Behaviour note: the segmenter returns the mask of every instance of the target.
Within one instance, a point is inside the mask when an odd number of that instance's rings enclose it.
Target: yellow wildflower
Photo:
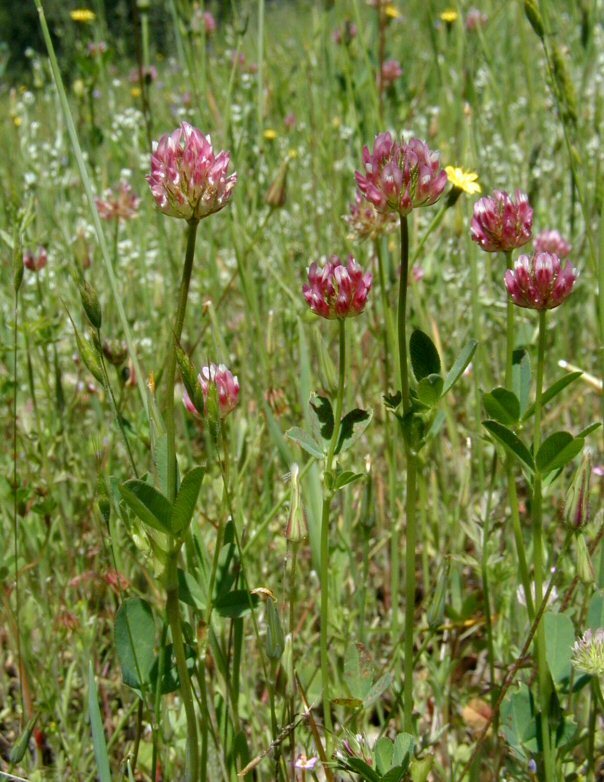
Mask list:
[[[445,169],[449,182],[456,188],[471,195],[481,192],[481,187],[477,180],[479,175],[474,172],[466,171],[460,167],[446,166]]]
[[[20,127],[22,123],[22,118],[19,116],[14,116],[13,118],[13,122],[16,127]]]
[[[94,21],[96,18],[96,14],[92,10],[88,9],[75,9],[70,12],[70,16],[73,21],[80,23],[86,23]]]
[[[263,136],[265,140],[269,141],[273,141],[277,138],[278,134],[275,130],[271,128],[267,128],[263,133]]]
[[[391,19],[395,19],[400,17],[400,13],[394,4],[388,4],[385,8],[385,13],[386,17]]]
[[[137,98],[141,96],[141,91],[140,87],[136,86],[135,86],[131,88],[131,95],[133,98]]]
[[[441,13],[440,16],[441,21],[446,22],[444,23],[450,24],[454,22],[458,19],[458,13],[453,9],[447,9]]]

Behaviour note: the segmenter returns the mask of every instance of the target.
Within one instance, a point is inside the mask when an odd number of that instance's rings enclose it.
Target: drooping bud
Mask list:
[[[287,179],[289,163],[289,159],[286,159],[281,165],[274,180],[271,184],[265,198],[266,204],[274,209],[283,207],[285,205],[287,196]]]

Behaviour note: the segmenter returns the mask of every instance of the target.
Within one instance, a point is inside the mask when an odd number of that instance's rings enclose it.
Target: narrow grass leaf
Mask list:
[[[101,715],[98,703],[98,694],[91,660],[89,662],[88,679],[88,708],[92,734],[94,751],[96,762],[99,782],[111,782],[111,775],[106,742]]]
[[[563,390],[580,378],[584,373],[580,371],[575,371],[577,372],[568,373],[561,377],[545,390],[542,395],[542,405],[546,404],[554,398]],[[534,414],[535,406],[533,402],[524,413],[523,420],[527,420]]]
[[[24,757],[29,745],[34,728],[38,718],[39,714],[35,714],[27,723],[23,731],[11,749],[9,756],[10,763],[16,765],[20,764]]]
[[[446,376],[441,395],[445,395],[453,386],[461,376],[471,361],[478,345],[477,340],[470,340],[464,347],[456,359],[452,367]]]
[[[520,403],[521,414],[522,416],[528,407],[531,382],[531,373],[530,358],[528,352],[523,349],[518,349],[513,352],[512,375],[512,389],[518,398]]]

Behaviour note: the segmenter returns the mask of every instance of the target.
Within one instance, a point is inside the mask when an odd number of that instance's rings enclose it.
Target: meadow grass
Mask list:
[[[4,284],[0,290],[0,396],[2,404],[0,676],[0,778],[36,780],[341,780],[598,780],[604,772],[604,650],[603,455],[601,430],[585,431],[602,418],[604,362],[604,248],[601,132],[604,70],[600,0],[453,3],[277,2],[234,2],[207,30],[199,5],[168,0],[150,9],[139,1],[133,23],[109,38],[104,3],[94,2],[94,19],[76,22],[63,7],[48,16],[58,53],[28,50],[19,78],[0,81],[3,139],[0,240]],[[394,231],[361,242],[347,221],[365,146],[387,129],[397,138],[419,137],[440,154],[440,163],[477,172],[481,195],[447,188],[439,202],[408,213],[408,286],[398,288],[401,253],[398,216]],[[484,253],[469,234],[475,202],[495,190],[525,191],[533,209],[533,234],[556,228],[568,241],[579,278],[568,300],[546,316],[509,304],[503,275],[519,254]],[[229,150],[238,179],[228,206],[191,227],[158,211],[147,182],[152,143],[185,121],[211,136],[214,150]],[[351,254],[374,278],[365,308],[357,317],[331,322],[312,313],[301,290],[312,261]],[[239,380],[239,398],[226,418],[211,391],[201,418],[180,404],[185,389],[204,406],[195,375],[210,363],[225,364]],[[102,220],[93,200],[126,180],[140,198],[133,219]],[[168,529],[157,498],[148,487],[181,504],[182,521]],[[390,86],[376,78],[382,60],[402,65]],[[453,369],[457,381],[443,398],[429,391]],[[182,293],[182,262],[195,251],[189,288]],[[42,269],[24,267],[24,252],[39,260],[41,246],[48,256]],[[355,427],[340,426],[340,414],[354,410]],[[180,291],[182,330],[174,326]]]

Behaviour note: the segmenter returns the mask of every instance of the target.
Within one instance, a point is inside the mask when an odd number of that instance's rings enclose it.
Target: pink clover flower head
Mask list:
[[[87,44],[87,52],[89,56],[94,57],[100,57],[105,54],[108,50],[107,43],[103,40],[96,42],[92,41]]]
[[[367,239],[375,239],[384,234],[393,231],[398,222],[397,215],[393,212],[380,213],[371,202],[365,200],[358,190],[355,195],[355,200],[349,206],[349,214],[343,218],[350,228],[353,237],[361,241]]]
[[[394,59],[388,59],[382,65],[381,74],[378,74],[378,85],[382,85],[385,90],[393,86],[398,79],[402,76],[403,70],[399,62]]]
[[[210,138],[185,121],[179,127],[170,134],[165,134],[155,143],[151,159],[151,173],[147,177],[154,199],[160,211],[167,215],[192,221],[197,221],[223,209],[230,201],[237,179],[237,173],[227,175],[231,155],[224,150],[215,155]]]
[[[504,277],[504,281],[508,292],[514,303],[518,306],[538,310],[544,310],[556,308],[566,300],[572,291],[578,275],[577,270],[568,262],[563,268],[559,256],[546,252],[540,252],[530,257],[522,254],[516,261],[513,269],[508,269]]]
[[[534,249],[536,253],[547,252],[557,255],[561,259],[567,258],[570,254],[572,247],[557,230],[544,230],[535,238],[534,245]]]
[[[238,380],[224,364],[216,364],[212,363],[208,366],[203,367],[198,376],[205,404],[212,393],[215,393],[220,418],[224,418],[235,409],[238,403],[240,389]],[[198,415],[202,412],[196,409],[186,390],[183,395],[184,407],[191,413]]]
[[[48,260],[48,256],[46,248],[40,245],[37,251],[37,255],[30,250],[26,250],[23,254],[23,263],[24,267],[31,271],[40,272],[47,264]]]
[[[142,67],[142,77],[145,83],[149,85],[157,79],[158,73],[156,66],[152,65]],[[136,85],[140,80],[140,72],[138,68],[133,68],[129,74],[129,82]]]
[[[372,282],[372,276],[370,272],[365,273],[351,254],[346,266],[339,257],[334,255],[322,268],[316,263],[312,263],[308,271],[308,284],[303,285],[303,294],[311,310],[316,314],[327,319],[339,319],[356,316],[362,313],[365,307]]]
[[[136,217],[139,209],[141,199],[136,194],[128,182],[121,181],[118,186],[116,193],[110,188],[105,191],[103,198],[96,198],[95,202],[100,218],[107,221],[116,220],[128,220]]]
[[[335,28],[332,33],[332,40],[338,45],[344,45],[349,46],[353,40],[357,37],[358,29],[355,23],[347,19],[344,23],[342,27]]]
[[[469,9],[466,15],[465,22],[466,30],[470,32],[475,31],[480,28],[484,28],[488,23],[488,15],[477,8],[474,7]]]
[[[203,14],[203,19],[205,31],[206,36],[212,35],[216,32],[217,28],[217,24],[215,19],[213,15],[210,11],[205,11]]]
[[[533,218],[533,210],[528,201],[528,196],[520,190],[516,190],[515,201],[507,192],[496,190],[491,195],[481,198],[475,203],[471,227],[471,237],[485,252],[509,252],[514,249],[522,247],[531,239]]]
[[[408,214],[415,208],[431,205],[438,201],[447,186],[447,174],[440,166],[438,154],[430,150],[426,143],[414,137],[407,143],[394,141],[389,131],[376,136],[372,152],[366,145],[363,150],[363,159],[364,173],[357,171],[355,175],[358,188],[367,201],[373,204],[378,212],[383,213],[391,211],[404,216]]]

